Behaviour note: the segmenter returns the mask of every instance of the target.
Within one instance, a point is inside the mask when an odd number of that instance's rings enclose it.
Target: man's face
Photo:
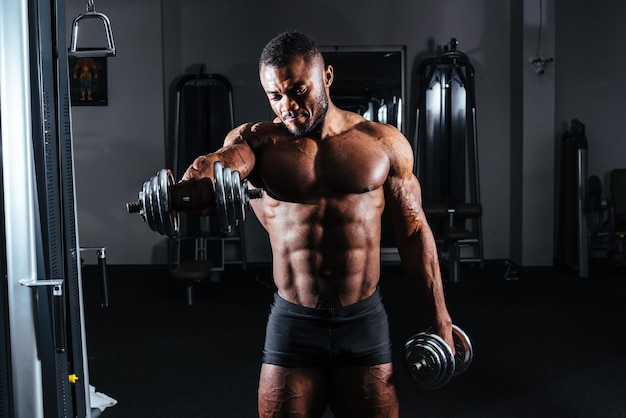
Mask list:
[[[292,134],[299,137],[305,136],[315,129],[324,118],[328,108],[328,89],[332,81],[332,67],[324,68],[323,62],[320,57],[311,57],[308,61],[302,57],[295,57],[287,67],[277,67],[262,65],[260,73],[261,83],[267,95],[270,105],[275,113]]]

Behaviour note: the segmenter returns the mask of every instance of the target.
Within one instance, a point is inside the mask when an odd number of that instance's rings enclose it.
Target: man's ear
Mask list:
[[[324,79],[325,87],[328,88],[330,87],[334,79],[334,70],[332,66],[333,65],[327,65],[326,70],[324,75]]]

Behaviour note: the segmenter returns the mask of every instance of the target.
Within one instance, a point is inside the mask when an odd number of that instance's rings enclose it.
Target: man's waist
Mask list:
[[[280,309],[290,312],[313,317],[326,318],[332,318],[351,317],[358,314],[363,314],[372,309],[377,309],[382,306],[381,301],[382,299],[378,285],[374,290],[372,294],[363,299],[351,304],[343,306],[337,306],[311,307],[305,306],[288,301],[276,292],[274,299],[274,306]]]

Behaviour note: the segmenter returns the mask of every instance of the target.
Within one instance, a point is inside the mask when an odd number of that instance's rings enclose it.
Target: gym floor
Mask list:
[[[582,279],[572,272],[554,268],[521,269],[518,280],[505,280],[505,263],[493,261],[481,268],[464,265],[459,283],[445,283],[448,306],[455,323],[467,332],[473,343],[474,359],[470,368],[441,389],[427,390],[417,388],[403,368],[402,347],[410,336],[428,327],[410,283],[398,266],[384,266],[381,287],[384,302],[389,314],[398,375],[402,417],[508,417],[617,417],[626,417],[626,354],[623,335],[626,316],[626,268],[603,263],[592,263],[589,278]],[[83,275],[88,359],[91,385],[119,402],[105,410],[102,418],[179,417],[247,418],[256,416],[256,391],[265,324],[273,292],[269,266],[256,266],[244,271],[234,268],[226,271],[219,283],[204,282],[198,285],[193,306],[185,305],[181,283],[172,283],[164,267],[108,266],[110,304],[108,308],[100,307],[98,269],[94,266],[85,266]]]

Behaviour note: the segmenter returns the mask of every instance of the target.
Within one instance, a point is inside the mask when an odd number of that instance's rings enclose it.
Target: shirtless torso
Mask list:
[[[378,138],[367,136],[353,128],[346,132],[323,140],[304,138],[295,139],[279,125],[274,124],[277,133],[270,138],[262,138],[256,152],[259,175],[258,185],[266,190],[266,198],[252,203],[255,213],[271,237],[275,281],[281,296],[294,303],[309,307],[346,306],[371,295],[379,280],[379,249],[381,213],[384,208],[383,184],[386,180],[390,165],[388,156]],[[363,120],[356,123],[365,126],[372,124]]]

